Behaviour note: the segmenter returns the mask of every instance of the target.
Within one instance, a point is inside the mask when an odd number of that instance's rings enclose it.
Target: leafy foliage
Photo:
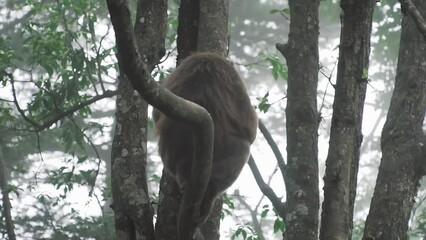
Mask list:
[[[272,55],[268,55],[262,52],[259,55],[261,59],[265,61],[270,64],[270,67],[273,78],[276,80],[280,77],[285,80],[287,80],[287,68],[286,64],[282,63],[280,59],[277,54]]]
[[[231,240],[238,239],[236,238],[240,236],[245,240],[259,240],[259,238],[257,234],[251,226],[247,225],[242,226],[240,225],[231,237]]]
[[[5,157],[8,173],[11,178],[8,191],[18,198],[25,197],[25,203],[36,200],[36,204],[18,206],[14,211],[22,212],[14,220],[18,236],[27,239],[91,239],[96,238],[109,239],[114,236],[111,216],[87,217],[69,204],[69,193],[78,187],[89,186],[89,194],[83,194],[85,198],[89,195],[101,205],[104,199],[97,199],[94,190],[107,192],[97,181],[104,158],[103,152],[109,152],[110,126],[103,124],[100,120],[112,122],[112,118],[107,108],[93,108],[93,104],[102,99],[114,97],[117,68],[112,44],[109,38],[110,27],[106,17],[105,6],[96,1],[69,0],[47,1],[24,0],[26,1],[6,1],[11,14],[0,21],[0,84],[1,88],[0,105],[0,146]],[[56,197],[50,193],[40,194],[40,189],[45,189],[52,186],[63,191]],[[50,165],[59,151],[68,161],[57,161]],[[0,231],[5,227],[0,223]],[[67,214],[65,209],[72,209]],[[43,160],[48,155],[48,161]]]

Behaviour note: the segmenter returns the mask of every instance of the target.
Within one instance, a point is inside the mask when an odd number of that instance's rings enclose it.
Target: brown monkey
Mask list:
[[[205,108],[210,114],[213,120],[214,128],[214,145],[211,177],[200,210],[200,217],[197,221],[198,226],[205,222],[216,198],[228,188],[237,178],[248,159],[251,144],[255,139],[257,127],[257,116],[251,104],[243,82],[234,68],[226,59],[214,53],[197,53],[185,59],[163,82],[163,86],[178,96],[196,103]],[[193,135],[191,126],[175,121],[154,108],[153,115],[159,137],[159,152],[166,170],[174,176],[180,188],[184,189],[190,179],[191,166],[193,159]]]

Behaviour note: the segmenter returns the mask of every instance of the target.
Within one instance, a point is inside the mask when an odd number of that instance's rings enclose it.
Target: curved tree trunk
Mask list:
[[[382,133],[381,141],[382,157],[375,189],[365,227],[364,237],[370,236],[378,240],[408,239],[407,232],[410,215],[418,188],[420,178],[424,175],[425,154],[424,150],[426,143],[422,127],[426,109],[426,42],[417,28],[411,16],[405,15],[403,19],[396,79],[395,86],[387,118]],[[421,14],[426,17],[426,1],[420,0],[413,0]]]

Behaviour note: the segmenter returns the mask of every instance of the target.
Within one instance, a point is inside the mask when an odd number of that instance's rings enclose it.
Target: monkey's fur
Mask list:
[[[214,145],[211,177],[200,210],[200,217],[197,221],[198,226],[206,221],[216,198],[228,188],[238,177],[249,156],[251,143],[255,140],[257,125],[257,119],[256,114],[251,104],[244,85],[238,74],[231,64],[225,58],[213,53],[197,53],[186,58],[163,82],[163,86],[178,96],[196,103],[205,108],[212,116],[214,127]],[[159,137],[159,150],[165,169],[174,176],[180,188],[184,189],[190,179],[193,154],[193,135],[191,126],[173,120],[154,108],[153,115]]]

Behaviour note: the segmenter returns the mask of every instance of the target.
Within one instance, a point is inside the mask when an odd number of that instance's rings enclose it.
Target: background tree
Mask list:
[[[364,105],[368,76],[371,30],[374,1],[349,1],[340,1],[342,19],[336,84],[333,86],[335,90],[328,156],[326,162],[326,169],[324,179],[324,201],[322,206],[320,239],[350,239],[352,235],[353,222],[353,212],[355,201],[361,142],[363,138],[361,129]]]

